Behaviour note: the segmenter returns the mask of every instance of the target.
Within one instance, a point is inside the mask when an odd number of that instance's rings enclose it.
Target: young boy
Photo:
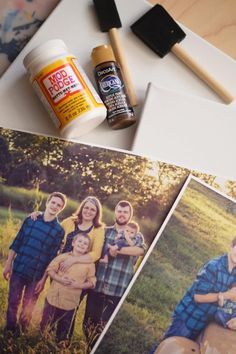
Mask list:
[[[45,211],[37,220],[32,220],[29,216],[25,219],[18,233],[12,243],[9,251],[8,258],[3,271],[3,275],[6,280],[10,280],[8,297],[7,320],[5,330],[18,333],[20,329],[26,332],[31,319],[33,310],[38,298],[39,294],[36,290],[38,284],[41,280],[51,260],[56,256],[64,236],[64,231],[58,222],[57,215],[64,209],[66,202],[66,196],[58,192],[53,192],[47,199]],[[19,318],[19,326],[18,323],[17,315],[21,302],[22,308]]]
[[[48,266],[47,271],[52,280],[46,298],[40,327],[42,332],[46,329],[50,330],[56,328],[56,341],[58,342],[69,341],[71,329],[76,311],[80,301],[80,296],[83,289],[94,288],[96,283],[95,272],[95,267],[94,263],[89,263],[73,264],[67,271],[63,272],[59,269],[61,262],[69,257],[73,257],[80,256],[88,252],[90,247],[90,239],[88,235],[84,233],[78,233],[74,238],[72,244],[73,248],[72,252],[61,254],[54,259]]]
[[[140,238],[143,238],[141,234],[139,232],[139,226],[137,223],[133,222],[129,222],[126,226],[124,230],[119,231],[117,236],[115,237],[114,244],[112,245],[108,244],[104,249],[102,258],[100,260],[101,263],[108,263],[109,253],[110,249],[119,250],[123,247],[130,247],[135,246],[140,243]]]
[[[223,293],[220,293],[219,296],[217,312],[216,311],[215,318],[216,322],[225,328],[228,328],[227,322],[231,319],[234,318],[236,318],[236,301],[228,300],[225,299]],[[229,291],[235,292],[236,294],[236,283],[234,283],[229,287]]]

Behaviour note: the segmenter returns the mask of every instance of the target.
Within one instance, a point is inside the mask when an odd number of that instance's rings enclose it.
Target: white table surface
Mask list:
[[[63,0],[48,18],[0,80],[0,125],[9,128],[54,136],[58,136],[58,132],[30,86],[22,61],[25,55],[37,45],[54,38],[61,38],[76,56],[90,78],[94,83],[90,54],[93,47],[109,41],[107,34],[100,32],[92,2],[85,0]],[[117,5],[123,26],[120,30],[121,37],[126,53],[127,58],[140,105],[135,111],[139,119],[147,86],[150,80],[160,86],[203,97],[223,104],[219,98],[189,70],[171,54],[161,59],[138,39],[130,30],[130,25],[134,22],[145,12],[150,8],[150,4],[142,0],[116,0]],[[194,57],[202,63],[204,67],[228,88],[236,94],[235,84],[236,80],[235,72],[232,73],[231,65],[235,64],[233,60],[184,27],[187,36],[181,44]],[[78,141],[102,146],[112,147],[120,149],[131,149],[137,125],[123,130],[112,131],[105,122],[85,136],[81,137]],[[158,122],[153,122],[153,129],[161,129],[161,123],[163,116]],[[158,116],[158,107],[155,108]]]

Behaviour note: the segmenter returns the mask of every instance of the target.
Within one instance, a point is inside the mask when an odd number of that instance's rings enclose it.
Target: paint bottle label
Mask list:
[[[97,81],[99,91],[104,103],[106,106],[108,111],[107,116],[108,121],[112,121],[118,115],[129,114],[133,114],[133,110],[130,106],[128,101],[126,92],[124,86],[123,80],[121,74],[120,69],[114,62],[110,62],[97,67],[95,72],[95,76]]]
[[[37,94],[48,111],[51,117],[58,128],[62,129],[69,123],[80,116],[81,116],[97,107],[102,107],[103,104],[100,98],[90,83],[79,64],[77,60],[74,56],[68,55],[57,60],[41,69],[33,78],[32,84]]]

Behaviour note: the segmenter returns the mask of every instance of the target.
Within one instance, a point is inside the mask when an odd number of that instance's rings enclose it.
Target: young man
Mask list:
[[[84,328],[87,339],[90,345],[92,346],[108,321],[127,287],[133,275],[134,258],[138,256],[143,256],[145,245],[142,237],[140,237],[140,241],[138,245],[134,246],[124,247],[119,250],[110,248],[110,252],[109,263],[98,263],[96,274],[97,280],[96,286],[94,290],[90,290],[88,294],[84,320]],[[115,208],[115,223],[112,227],[107,227],[105,233],[105,240],[104,247],[106,248],[108,244],[112,245],[120,230],[124,230],[126,226],[131,220],[133,213],[133,209],[131,205],[128,201],[120,201]]]
[[[4,268],[3,275],[6,280],[10,279],[8,299],[7,317],[6,330],[12,331],[13,333],[19,330],[17,322],[17,314],[19,306],[22,300],[22,308],[19,320],[20,330],[25,331],[30,323],[34,306],[40,293],[35,291],[37,284],[44,275],[46,269],[51,260],[56,256],[64,236],[64,231],[57,220],[57,216],[65,206],[66,202],[66,196],[58,192],[53,192],[47,199],[45,212],[36,219],[38,220],[32,220],[30,216],[25,219],[18,233],[12,243],[10,247],[8,258]]]
[[[176,307],[173,315],[173,319],[172,323],[165,333],[163,339],[174,336],[180,336],[195,340],[200,333],[206,326],[209,321],[214,319],[218,305],[218,301],[222,298],[226,300],[236,301],[236,293],[227,289],[236,281],[236,236],[232,241],[228,254],[225,254],[206,263],[197,275],[196,279]],[[236,330],[236,317],[226,322],[229,329]]]

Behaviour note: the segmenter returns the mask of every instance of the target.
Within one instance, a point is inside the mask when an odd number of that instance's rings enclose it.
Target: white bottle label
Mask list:
[[[59,102],[65,98],[69,95],[79,91],[83,90],[83,87],[77,76],[75,74],[73,69],[70,65],[66,65],[62,68],[60,68],[52,73],[51,73],[45,77],[42,81],[43,84],[51,98],[55,104]]]

